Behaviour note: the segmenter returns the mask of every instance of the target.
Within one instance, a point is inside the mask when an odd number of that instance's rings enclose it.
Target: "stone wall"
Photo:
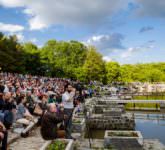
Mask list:
[[[86,105],[87,110],[89,113],[90,114],[87,122],[90,128],[93,129],[105,130],[104,129],[110,130],[114,129],[121,130],[133,130],[135,127],[135,122],[134,117],[129,114],[125,113],[125,110],[123,105],[120,105],[116,103],[113,103],[109,100],[105,100],[101,98],[99,99],[94,98],[89,101],[88,102]]]
[[[101,129],[112,130],[116,129],[121,130],[133,130],[135,127],[135,123],[134,119],[127,116],[121,116],[117,117],[111,116],[112,117],[108,116],[105,116],[103,115],[99,117],[97,116],[91,116],[89,121],[88,122],[89,127],[92,129]]]

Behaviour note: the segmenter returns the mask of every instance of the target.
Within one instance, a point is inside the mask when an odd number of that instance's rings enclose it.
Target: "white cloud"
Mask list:
[[[141,51],[141,48],[139,47],[131,47],[129,48],[121,54],[121,58],[126,58],[130,57],[135,53]]]
[[[0,0],[0,5],[4,6],[5,7],[20,7],[24,6],[25,2],[25,0]]]
[[[7,7],[21,7],[23,6],[25,8],[24,13],[33,15],[29,17],[29,21],[30,29],[35,30],[40,29],[51,26],[52,25],[60,25],[58,24],[67,25],[71,25],[75,26],[80,25],[95,27],[99,27],[100,25],[105,23],[104,21],[111,17],[112,15],[122,9],[126,8],[128,4],[127,2],[131,0],[124,0],[126,1],[120,0],[97,0],[93,1],[85,0],[36,0],[0,0],[0,5]]]
[[[11,24],[7,24],[0,22],[0,31],[3,32],[15,33],[16,32],[23,31],[24,29],[24,27],[20,25]]]
[[[24,40],[24,35],[21,33],[16,34],[17,37],[20,42],[23,42]]]
[[[29,40],[33,43],[36,43],[38,40],[36,38],[32,38]]]
[[[33,19],[29,20],[30,30],[39,30],[47,27],[47,25],[45,23],[41,22],[41,20],[39,18],[35,17],[36,18],[31,18]]]
[[[131,47],[122,52],[120,56],[122,58],[128,58],[134,55],[135,54],[139,53],[140,52],[150,50],[154,48],[154,45],[150,44],[148,46],[148,43],[146,43],[142,45],[137,47]]]
[[[104,56],[103,59],[104,61],[109,62],[114,60],[109,56]]]
[[[23,14],[24,13],[28,15],[33,15],[34,14],[31,9],[26,8],[23,10]]]
[[[124,37],[122,34],[116,33],[112,33],[114,34],[104,35],[98,35],[90,37],[85,43],[88,45],[95,45],[93,46],[97,47],[98,50],[100,50],[100,52],[104,54],[105,53],[113,51],[117,49],[122,49],[125,47],[122,44],[122,39],[123,41]]]
[[[80,25],[85,26],[89,26],[93,28],[97,28],[107,23],[107,21],[111,24],[110,20],[113,15],[117,12],[126,8],[127,8],[129,2],[136,3],[139,7],[136,8],[136,13],[140,16],[162,17],[163,19],[165,16],[165,1],[163,0],[123,0],[97,0],[93,1],[85,0],[0,0],[0,5],[4,7],[20,7],[24,8],[23,13],[29,15],[29,25],[31,30],[40,30],[40,29],[48,27],[52,25],[60,25],[58,24],[66,25],[70,25],[75,26]]]

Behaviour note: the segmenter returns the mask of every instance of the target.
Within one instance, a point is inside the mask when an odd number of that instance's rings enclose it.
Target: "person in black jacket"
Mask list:
[[[13,102],[11,98],[11,94],[12,93],[8,92],[4,94],[2,93],[0,93],[1,97],[0,95],[0,120],[4,125],[6,129],[3,133],[4,135],[2,142],[2,148],[0,149],[5,150],[7,150],[7,146],[8,132],[7,130],[10,128],[13,122],[13,118],[14,118],[13,114],[13,110],[17,109],[16,108],[16,107]]]
[[[50,103],[48,107],[48,111],[43,115],[41,126],[41,134],[43,138],[43,139],[48,140],[52,140],[58,138],[64,138],[65,136],[65,131],[63,130],[58,130],[57,125],[59,123],[63,121],[66,117],[66,116],[61,113],[62,114],[58,114],[57,111],[56,105],[54,103]]]

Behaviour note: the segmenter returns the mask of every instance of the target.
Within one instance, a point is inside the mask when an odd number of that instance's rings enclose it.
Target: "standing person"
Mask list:
[[[72,139],[71,133],[72,127],[72,114],[74,106],[73,103],[76,89],[75,91],[75,87],[74,89],[71,84],[67,84],[65,87],[65,91],[62,95],[62,100],[64,107],[64,114],[67,115],[68,118],[65,120],[65,124],[66,138],[68,139]]]

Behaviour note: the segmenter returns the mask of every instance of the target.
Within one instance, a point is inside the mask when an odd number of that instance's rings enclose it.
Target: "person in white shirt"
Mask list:
[[[75,94],[75,90],[76,92],[75,88],[73,88],[71,84],[67,84],[65,87],[65,91],[62,95],[62,100],[64,107],[64,114],[68,116],[68,119],[65,120],[65,124],[66,138],[68,139],[72,139],[71,133],[72,127],[72,114],[74,107],[73,103]]]

